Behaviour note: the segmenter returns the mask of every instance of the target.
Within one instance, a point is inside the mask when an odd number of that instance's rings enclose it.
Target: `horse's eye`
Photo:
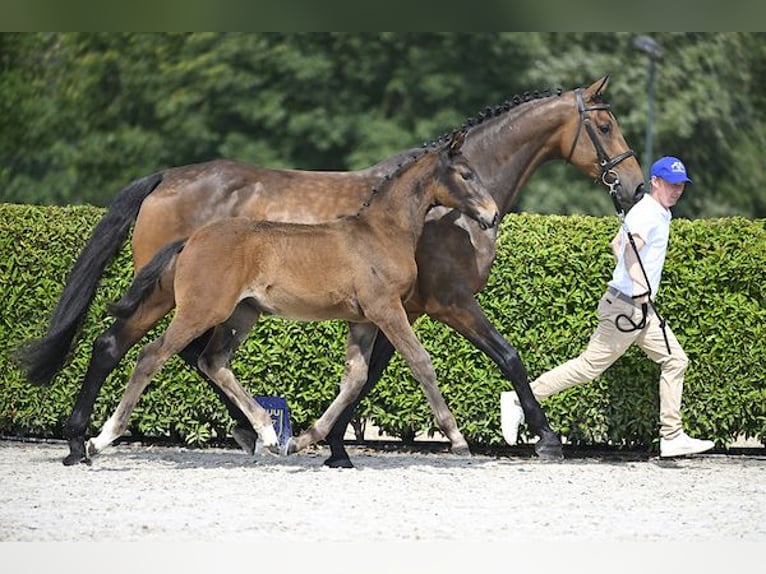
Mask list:
[[[599,129],[600,131],[603,135],[607,135],[610,133],[611,129],[611,125],[607,123],[599,125]]]
[[[470,181],[474,179],[474,175],[473,172],[461,172],[461,175],[462,179],[466,181]]]

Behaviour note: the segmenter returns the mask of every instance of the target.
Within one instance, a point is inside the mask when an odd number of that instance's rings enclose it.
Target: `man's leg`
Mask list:
[[[601,299],[598,306],[599,323],[586,348],[579,356],[543,374],[530,384],[535,397],[540,400],[575,385],[593,380],[621,357],[640,333],[639,331],[626,333],[617,329],[615,322],[619,315],[626,315],[638,324],[640,320],[641,310],[630,303],[606,293]],[[516,443],[518,427],[525,420],[514,392],[501,393],[501,428],[503,436],[507,443],[512,445]]]
[[[626,315],[636,321],[640,320],[640,310],[633,305],[606,293],[600,300],[598,308],[599,323],[586,348],[580,355],[545,373],[530,384],[538,401],[575,385],[591,381],[602,373],[618,359],[622,356],[639,335],[639,331],[625,333],[617,329],[615,322],[619,315]]]
[[[670,348],[669,354],[657,316],[651,311],[647,326],[636,341],[639,347],[655,362],[660,365],[661,371],[659,386],[660,416],[660,436],[666,439],[672,439],[679,435],[682,431],[681,405],[684,375],[688,364],[688,358],[668,324],[665,328]]]
[[[651,359],[660,365],[661,371],[659,386],[660,414],[660,456],[665,457],[680,456],[699,453],[712,449],[714,445],[713,441],[696,439],[688,436],[683,430],[681,411],[681,406],[684,376],[689,360],[668,324],[665,329],[670,349],[669,353],[657,316],[651,312],[648,324],[636,342]]]

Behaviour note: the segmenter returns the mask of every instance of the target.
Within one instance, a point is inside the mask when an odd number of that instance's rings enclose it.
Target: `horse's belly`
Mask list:
[[[363,320],[361,313],[356,301],[330,292],[319,291],[301,295],[272,286],[268,286],[264,288],[252,288],[245,293],[245,297],[252,298],[258,307],[264,313],[289,319],[303,321],[313,321],[336,320],[356,321]]]

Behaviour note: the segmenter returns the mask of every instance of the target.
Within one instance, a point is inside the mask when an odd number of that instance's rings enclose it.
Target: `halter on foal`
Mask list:
[[[126,430],[128,419],[143,390],[168,359],[211,328],[215,329],[198,365],[246,415],[267,447],[274,449],[278,441],[269,416],[238,383],[229,367],[229,358],[262,314],[308,321],[342,319],[350,324],[344,381],[337,397],[315,425],[288,444],[286,450],[293,453],[325,437],[340,413],[352,402],[367,379],[368,362],[378,327],[401,354],[426,392],[440,427],[458,451],[469,449],[450,411],[440,408],[443,402],[429,356],[412,331],[403,303],[413,291],[417,273],[415,251],[428,209],[436,203],[454,208],[474,218],[484,228],[496,226],[499,217],[497,205],[460,152],[465,133],[457,131],[446,145],[416,157],[389,178],[357,214],[330,223],[310,225],[255,221],[245,218],[219,220],[195,232],[185,244],[182,240],[163,249],[137,276],[129,291],[112,309],[117,316],[142,312],[156,321],[170,310],[167,306],[138,309],[155,289],[173,289],[177,312],[163,335],[143,348],[119,406],[98,435],[86,445],[91,456],[109,445]]]

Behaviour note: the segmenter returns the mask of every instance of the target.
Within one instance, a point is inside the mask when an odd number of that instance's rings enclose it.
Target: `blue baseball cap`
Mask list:
[[[686,183],[693,184],[692,180],[688,178],[685,166],[679,159],[671,156],[666,156],[659,159],[652,165],[651,172],[651,176],[657,176],[672,184]]]

